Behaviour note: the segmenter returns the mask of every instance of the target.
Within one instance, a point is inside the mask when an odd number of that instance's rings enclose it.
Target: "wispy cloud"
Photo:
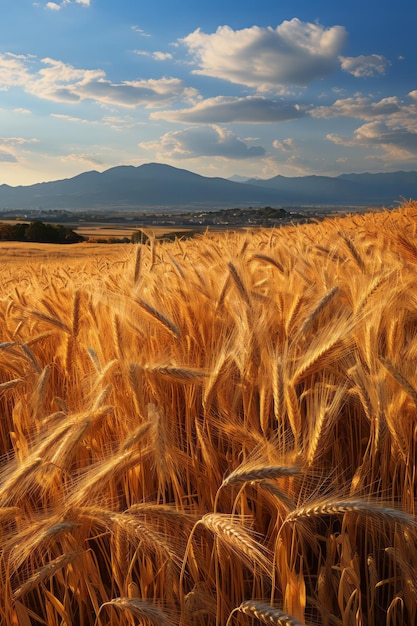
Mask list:
[[[19,137],[0,137],[0,146],[9,145],[20,145],[38,143],[40,139],[34,138],[29,138],[31,139]]]
[[[104,162],[99,158],[95,155],[86,153],[79,152],[73,153],[61,156],[60,161],[64,162],[69,162],[79,164],[84,167],[85,166],[102,166]]]
[[[0,89],[6,90],[12,87],[20,86],[28,93],[39,98],[45,99],[57,102],[76,103],[89,99],[97,102],[131,108],[139,107],[152,108],[170,105],[176,99],[186,102],[194,101],[198,95],[197,90],[187,87],[181,79],[173,78],[166,78],[130,81],[124,81],[120,83],[113,83],[107,79],[105,72],[100,69],[89,70],[76,68],[55,59],[45,58],[41,60],[41,69],[35,70],[26,58],[22,59],[13,55],[0,55]]]
[[[0,137],[0,162],[7,163],[19,163],[21,159],[21,154],[27,151],[26,146],[39,143],[39,139],[35,138],[13,137]]]
[[[186,123],[228,123],[235,122],[258,123],[275,123],[303,117],[305,113],[301,106],[282,100],[275,101],[259,96],[249,96],[244,98],[219,96],[204,100],[187,109],[168,111],[160,111],[151,113],[150,118]]]
[[[151,35],[138,26],[134,25],[133,24],[132,29],[140,35],[144,37],[151,37]]]
[[[44,5],[46,9],[54,11],[58,11],[65,7],[69,5],[77,4],[81,5],[85,7],[89,7],[91,3],[91,0],[61,0],[63,1],[58,3],[54,2],[48,2]],[[39,6],[39,3],[35,3],[35,6]]]
[[[18,160],[16,156],[12,153],[8,151],[4,150],[0,147],[0,162],[7,163],[16,163]]]
[[[134,54],[153,58],[155,60],[160,61],[171,60],[174,56],[170,53],[168,53],[160,51],[151,52],[142,50],[133,50]]]
[[[228,26],[220,26],[215,33],[207,34],[198,29],[181,40],[198,66],[194,73],[218,78],[264,91],[291,86],[305,86],[330,74],[339,67],[339,56],[348,36],[343,26],[334,26],[326,28],[317,23],[310,23],[295,19],[283,22],[275,28],[270,27],[264,28],[256,26],[240,30],[234,30]]]
[[[107,126],[118,131],[134,127],[137,125],[134,120],[130,117],[105,116],[100,119],[96,119],[92,120],[64,114],[56,114],[52,113],[51,117],[68,122],[72,123],[96,126]]]
[[[30,79],[30,72],[27,66],[30,61],[30,57],[24,57],[10,53],[6,53],[4,54],[0,54],[0,91],[4,91],[11,87],[25,85]]]
[[[388,66],[390,65],[390,62],[382,55],[373,54],[368,56],[362,55],[355,57],[340,57],[341,68],[354,76],[360,78],[366,78],[384,75]]]
[[[263,157],[266,150],[260,146],[249,146],[230,131],[215,125],[208,126],[193,127],[178,131],[169,132],[163,135],[158,141],[145,142],[139,143],[140,147],[153,150],[170,158],[185,159],[200,157],[220,157],[237,160]]]

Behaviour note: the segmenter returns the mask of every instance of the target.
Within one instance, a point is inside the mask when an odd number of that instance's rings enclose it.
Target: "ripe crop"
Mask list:
[[[19,262],[9,258],[0,271],[0,622],[9,625],[134,625],[228,626],[252,624],[415,625],[417,618],[416,426],[417,422],[417,203],[409,202],[397,210],[331,219],[316,224],[204,235],[187,240],[103,249],[102,256],[46,257]]]

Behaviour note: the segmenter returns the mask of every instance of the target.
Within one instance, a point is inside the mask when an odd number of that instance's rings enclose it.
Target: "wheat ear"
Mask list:
[[[403,511],[389,507],[383,506],[377,503],[358,499],[347,499],[345,500],[333,500],[323,501],[300,507],[291,512],[286,518],[285,522],[296,522],[305,518],[310,518],[328,515],[343,515],[347,513],[361,514],[374,519],[384,522],[398,523],[407,526],[416,528],[417,522],[414,516]]]
[[[142,247],[138,244],[136,251],[135,263],[134,270],[134,283],[136,284],[138,280],[140,275],[141,265],[141,257]]]
[[[285,476],[293,476],[301,473],[299,466],[269,466],[271,465],[248,467],[248,465],[244,465],[239,467],[226,477],[221,486],[222,487],[234,484],[246,482],[252,482],[266,480],[273,480]]]
[[[275,608],[264,602],[251,600],[242,602],[240,606],[233,610],[228,619],[226,626],[228,626],[231,617],[234,612],[240,612],[251,617],[254,617],[264,624],[279,626],[305,626],[305,624],[299,621],[290,615],[277,608]]]
[[[251,302],[246,288],[244,285],[242,280],[236,268],[232,262],[229,262],[228,265],[231,276],[241,296],[250,308]]]
[[[267,255],[260,254],[256,254],[251,258],[264,261],[272,265],[278,269],[283,273],[284,271],[284,267],[275,259]]]
[[[260,548],[260,544],[256,542],[242,525],[236,523],[232,516],[216,513],[210,513],[203,516],[200,521],[205,527],[209,530],[226,546],[230,549],[245,562],[248,563],[253,567],[254,564],[259,565],[262,570],[269,576],[271,575],[271,562]]]
[[[336,285],[325,294],[320,300],[314,309],[307,318],[304,322],[301,328],[300,333],[304,336],[313,322],[337,293],[339,291],[339,287]]]
[[[391,375],[403,388],[413,401],[417,408],[417,391],[409,382],[396,368],[391,362],[384,358],[380,356],[379,359],[382,364],[388,371]]]
[[[180,331],[177,326],[162,313],[155,308],[150,304],[143,299],[139,297],[139,304],[152,318],[156,320],[160,323],[177,337],[181,335]]]
[[[156,606],[148,602],[134,598],[118,597],[102,604],[96,619],[95,625],[101,624],[100,615],[103,608],[110,606],[123,610],[126,610],[133,614],[142,623],[154,626],[172,626],[172,623],[164,612]]]
[[[61,555],[48,563],[29,577],[24,583],[13,592],[13,598],[16,600],[25,595],[37,587],[42,582],[50,578],[56,572],[65,567],[70,563],[84,553],[80,551]]]

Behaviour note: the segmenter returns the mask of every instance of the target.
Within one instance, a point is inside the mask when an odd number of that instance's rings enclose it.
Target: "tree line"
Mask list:
[[[51,224],[47,224],[40,221],[33,221],[29,223],[0,224],[0,241],[14,241],[63,244],[78,243],[85,240],[85,238],[71,229],[62,225]]]

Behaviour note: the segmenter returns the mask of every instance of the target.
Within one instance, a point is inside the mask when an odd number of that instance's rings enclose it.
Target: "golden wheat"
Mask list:
[[[417,618],[416,479],[417,445],[417,287],[416,270],[417,202],[410,202],[394,211],[372,212],[279,229],[210,233],[186,241],[158,242],[152,235],[146,244],[111,247],[33,248],[37,255],[29,259],[27,247],[0,248],[0,620],[7,626],[37,624],[98,626],[111,623],[192,626],[219,626],[260,622],[284,626],[309,622],[322,625],[413,626]]]

